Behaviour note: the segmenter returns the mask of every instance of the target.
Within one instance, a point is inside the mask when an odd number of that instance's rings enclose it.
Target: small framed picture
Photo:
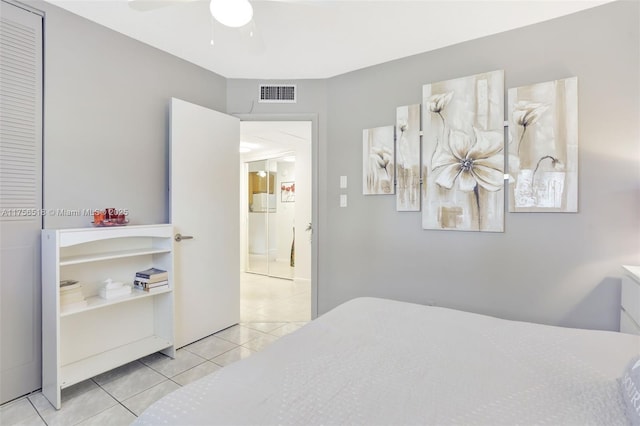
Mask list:
[[[285,203],[286,202],[295,202],[295,182],[291,181],[292,182],[281,182],[281,202]]]

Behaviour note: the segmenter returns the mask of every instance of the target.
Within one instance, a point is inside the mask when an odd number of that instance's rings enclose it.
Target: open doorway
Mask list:
[[[241,193],[241,323],[280,323],[305,322],[311,320],[311,273],[312,269],[310,228],[312,220],[312,121],[241,121]]]

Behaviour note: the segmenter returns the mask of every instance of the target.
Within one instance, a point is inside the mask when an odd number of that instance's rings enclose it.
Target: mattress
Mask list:
[[[150,406],[133,424],[140,425],[423,425],[431,424],[482,425],[546,424],[561,425],[627,425],[618,381],[627,363],[640,349],[640,337],[612,332],[563,328],[502,319],[449,309],[374,298],[356,298],[337,307],[293,333],[283,337],[262,351],[175,391]]]

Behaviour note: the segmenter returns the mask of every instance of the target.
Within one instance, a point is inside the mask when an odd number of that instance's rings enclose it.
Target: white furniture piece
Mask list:
[[[623,266],[624,273],[622,277],[621,305],[620,322],[620,332],[640,335],[640,266]]]
[[[169,224],[70,229],[42,229],[42,298],[43,394],[57,410],[61,407],[61,390],[101,373],[159,351],[171,357],[175,356],[174,340],[173,255],[173,227]],[[163,269],[169,272],[169,286],[164,290],[152,293],[134,289],[130,294],[111,299],[99,298],[99,291],[106,279],[132,284],[136,273],[151,267]],[[61,310],[59,285],[62,280],[76,280],[82,284],[82,291],[88,303],[85,307]]]

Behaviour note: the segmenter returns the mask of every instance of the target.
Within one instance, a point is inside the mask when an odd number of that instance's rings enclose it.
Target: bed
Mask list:
[[[423,425],[431,424],[484,425],[544,424],[563,425],[620,425],[629,423],[620,379],[632,358],[640,353],[640,337],[622,333],[564,328],[507,320],[450,309],[375,298],[357,298],[338,306],[295,332],[283,337],[262,351],[175,391],[153,404],[135,421],[135,425]]]

